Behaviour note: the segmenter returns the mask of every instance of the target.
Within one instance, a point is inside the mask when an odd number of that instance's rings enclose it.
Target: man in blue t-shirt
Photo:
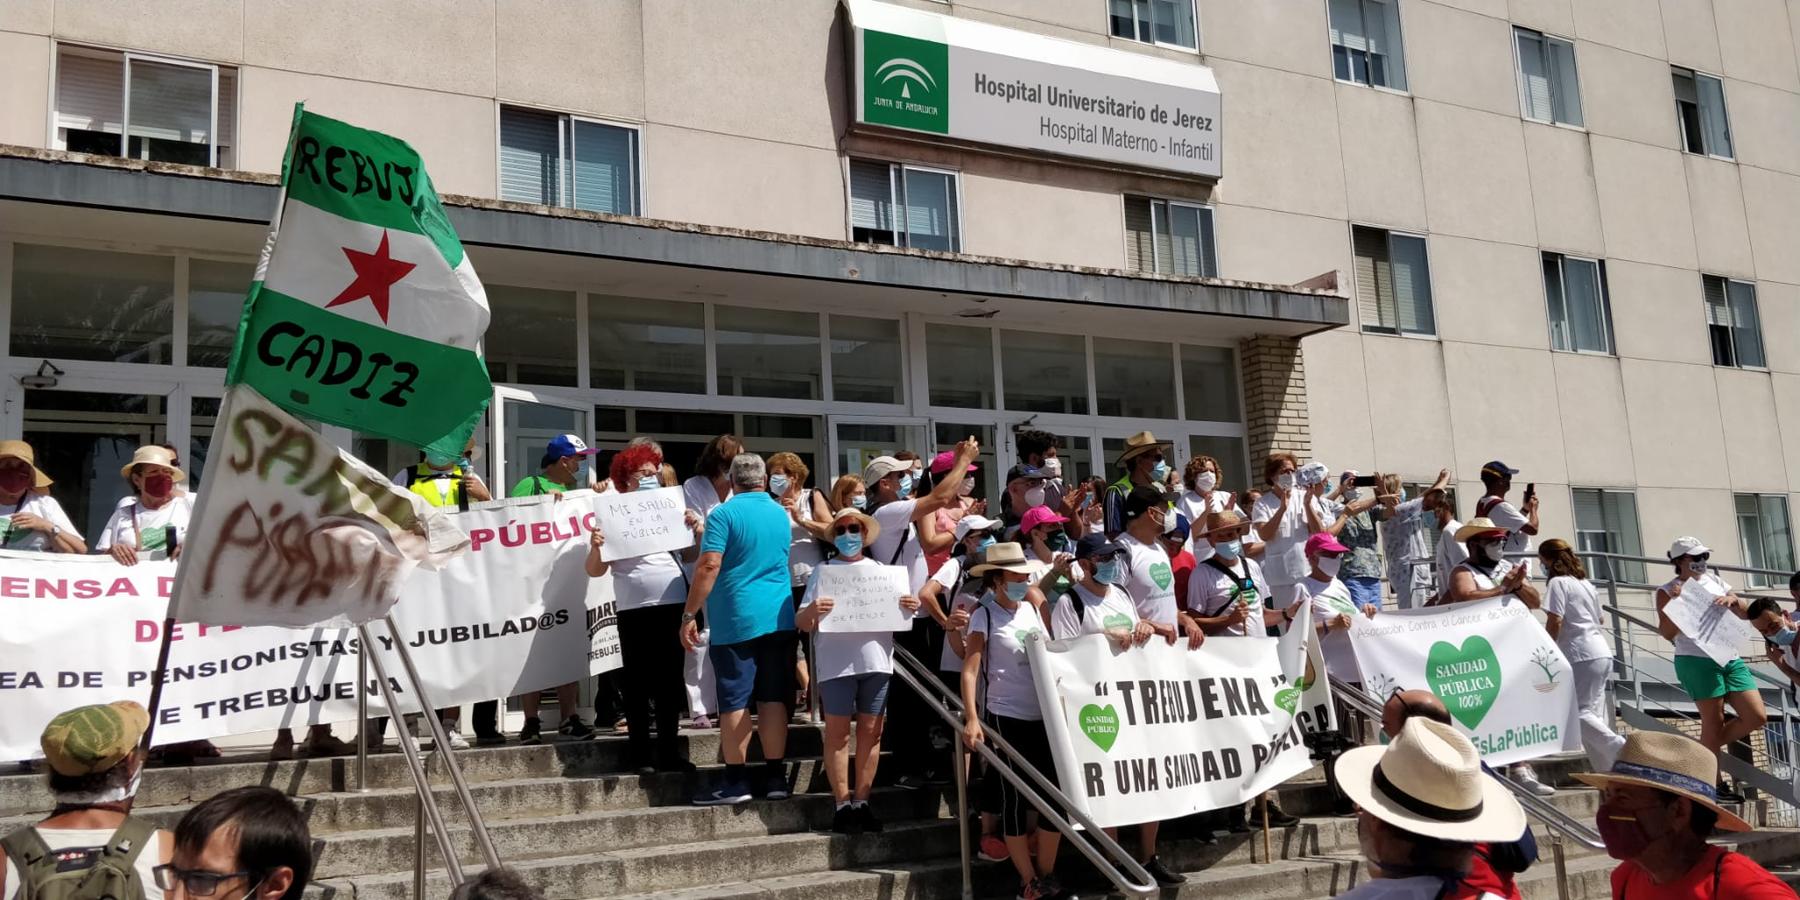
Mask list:
[[[721,805],[747,802],[752,795],[746,762],[751,729],[750,705],[756,703],[756,726],[765,758],[760,794],[775,801],[789,797],[783,765],[789,710],[796,692],[793,682],[797,641],[789,566],[791,520],[788,512],[765,490],[766,466],[760,456],[743,452],[734,458],[729,469],[735,495],[708,514],[698,561],[683,614],[680,634],[684,648],[692,652],[698,641],[697,615],[705,608],[710,632],[709,658],[715,670],[725,777],[721,785],[694,798],[697,805]]]

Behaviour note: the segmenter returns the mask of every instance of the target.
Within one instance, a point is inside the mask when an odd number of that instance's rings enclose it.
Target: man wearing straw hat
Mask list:
[[[1125,510],[1126,499],[1136,488],[1154,486],[1160,491],[1171,467],[1166,460],[1166,453],[1173,446],[1171,441],[1159,441],[1150,431],[1142,431],[1128,437],[1116,463],[1121,473],[1119,478],[1107,487],[1104,502],[1104,531],[1109,539],[1116,539],[1126,528],[1129,517]]]
[[[1794,900],[1795,890],[1747,857],[1706,841],[1715,827],[1736,833],[1752,830],[1747,822],[1719,805],[1714,786],[1718,776],[1716,755],[1702,744],[1679,734],[1643,731],[1630,735],[1609,773],[1575,774],[1575,778],[1601,789],[1602,798],[1595,817],[1609,856],[1622,861],[1610,876],[1615,900],[1659,900],[1681,898],[1729,898],[1733,900]]]
[[[1338,897],[1342,900],[1438,900],[1455,895],[1470,869],[1478,843],[1515,840],[1527,824],[1526,815],[1506,787],[1483,773],[1476,749],[1456,728],[1420,716],[1407,720],[1389,745],[1357,747],[1342,755],[1335,766],[1340,785],[1359,808],[1358,827],[1359,840],[1371,880]]]

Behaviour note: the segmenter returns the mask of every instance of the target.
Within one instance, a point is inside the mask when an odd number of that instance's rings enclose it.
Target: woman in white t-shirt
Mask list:
[[[1541,606],[1546,614],[1545,626],[1571,666],[1581,735],[1593,772],[1609,772],[1625,740],[1609,726],[1613,717],[1605,698],[1606,684],[1611,673],[1614,654],[1603,630],[1605,621],[1598,594],[1570,545],[1560,538],[1544,542],[1537,550],[1546,574],[1550,576]]]
[[[1045,598],[1031,583],[1032,568],[1019,544],[1008,542],[989,545],[969,574],[981,579],[983,598],[972,614],[964,636],[961,690],[964,707],[964,743],[972,749],[982,745],[989,729],[1002,736],[1029,764],[1054,783],[1057,776],[1025,647],[1030,639],[1046,637]],[[1005,779],[991,776],[983,782],[988,787],[987,808],[998,812],[1009,857],[1021,879],[1019,897],[1052,897],[1062,893],[1054,871],[1061,835],[1055,828],[1039,828],[1035,857],[1027,838],[1036,815],[1029,802]]]
[[[33,448],[22,440],[0,441],[0,549],[43,552],[87,553],[86,544],[60,505],[48,492],[53,481],[35,466]]]
[[[178,466],[174,453],[163,446],[147,445],[139,448],[121,471],[134,493],[122,499],[101,532],[95,545],[96,552],[108,553],[121,565],[132,566],[140,560],[178,559],[192,512],[193,497],[177,487],[187,476]]]
[[[1190,522],[1190,537],[1187,548],[1193,555],[1196,563],[1203,563],[1213,555],[1213,548],[1204,533],[1204,525],[1211,515],[1234,510],[1236,505],[1232,493],[1219,487],[1222,475],[1218,462],[1213,457],[1201,455],[1190,459],[1184,470],[1184,484],[1186,489],[1176,503],[1176,512]]]
[[[882,831],[882,825],[868,804],[880,758],[881,735],[886,718],[886,701],[891,676],[894,637],[892,632],[819,632],[813,636],[814,664],[825,721],[824,752],[828,777],[836,806],[831,830],[842,835]],[[826,569],[850,566],[877,568],[880,564],[864,555],[864,549],[879,536],[880,528],[873,518],[852,508],[836,512],[829,522],[837,556],[812,571],[795,620],[796,629],[814,633],[835,608],[834,598],[821,594],[818,573]],[[856,737],[854,789],[850,777],[850,732],[854,720]],[[919,608],[919,597],[909,595],[899,597],[899,606],[910,614]]]
[[[1694,702],[1701,718],[1700,742],[1718,754],[1726,747],[1761,730],[1768,718],[1759,690],[1747,665],[1742,659],[1733,659],[1728,665],[1719,665],[1698,643],[1682,632],[1666,613],[1664,608],[1691,587],[1740,618],[1747,617],[1747,604],[1734,593],[1731,586],[1709,571],[1710,550],[1694,537],[1685,536],[1676,539],[1667,553],[1677,577],[1660,587],[1655,594],[1659,633],[1674,644],[1676,677]],[[1720,784],[1720,802],[1741,802],[1742,796]],[[1736,714],[1728,723],[1725,717],[1725,707],[1728,703]]]
[[[1284,608],[1298,597],[1309,570],[1304,544],[1312,533],[1308,507],[1316,503],[1311,492],[1298,486],[1296,481],[1297,459],[1292,453],[1273,454],[1265,464],[1265,478],[1269,487],[1251,508],[1252,536],[1263,543],[1262,566],[1278,607]]]

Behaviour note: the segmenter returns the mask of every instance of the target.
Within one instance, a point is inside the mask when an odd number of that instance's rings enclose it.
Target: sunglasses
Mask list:
[[[859,524],[849,524],[851,525],[838,526],[834,528],[834,535],[849,534],[863,534],[863,527]]]
[[[253,872],[216,873],[203,870],[189,870],[181,869],[171,864],[162,864],[151,869],[157,887],[165,891],[173,890],[179,884],[183,887],[186,894],[193,896],[213,896],[220,885],[235,878],[252,876]]]

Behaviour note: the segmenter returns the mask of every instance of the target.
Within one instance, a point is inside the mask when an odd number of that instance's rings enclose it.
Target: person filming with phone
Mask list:
[[[1512,477],[1520,472],[1498,460],[1485,464],[1480,473],[1486,493],[1476,502],[1475,517],[1488,519],[1508,533],[1503,545],[1503,552],[1514,557],[1529,572],[1529,559],[1526,555],[1532,548],[1531,538],[1539,533],[1538,499],[1535,492],[1535,483],[1527,483],[1520,509],[1505,499],[1512,486]]]

